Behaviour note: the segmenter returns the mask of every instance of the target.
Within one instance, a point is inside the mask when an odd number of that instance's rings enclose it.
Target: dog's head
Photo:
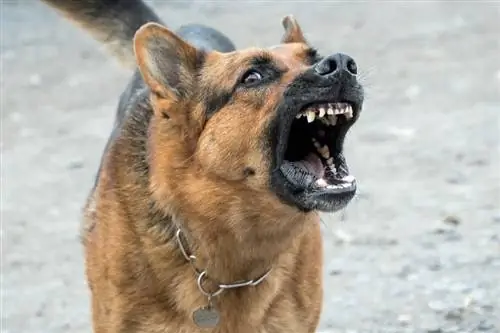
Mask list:
[[[144,26],[136,33],[135,50],[140,72],[152,93],[151,100],[154,112],[150,127],[149,151],[153,192],[169,201],[190,202],[194,205],[223,205],[229,211],[232,203],[251,206],[254,212],[264,211],[264,206],[273,207],[277,214],[285,212],[336,211],[346,206],[356,193],[356,182],[349,172],[343,154],[343,141],[348,130],[358,118],[363,102],[363,90],[356,77],[357,69],[354,60],[345,54],[334,54],[322,57],[307,43],[297,22],[290,16],[283,20],[285,32],[280,44],[270,48],[248,49],[227,53],[209,52],[198,50],[164,27],[153,23]]]

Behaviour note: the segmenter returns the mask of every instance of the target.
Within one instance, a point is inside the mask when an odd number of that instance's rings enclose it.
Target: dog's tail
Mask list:
[[[56,9],[64,16],[72,21],[89,33],[95,39],[103,44],[107,50],[125,66],[132,69],[136,67],[133,45],[133,39],[136,31],[144,24],[148,22],[152,22],[161,23],[157,15],[142,0],[42,0],[43,2]]]

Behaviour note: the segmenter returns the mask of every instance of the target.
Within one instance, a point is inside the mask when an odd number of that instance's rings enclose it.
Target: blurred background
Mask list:
[[[206,23],[227,33],[239,47],[268,46],[278,43],[282,35],[281,17],[294,13],[310,41],[323,53],[338,51],[350,54],[358,63],[367,92],[366,106],[357,125],[350,131],[345,152],[359,184],[359,195],[343,214],[322,216],[325,245],[325,300],[320,332],[429,332],[500,332],[500,2],[479,1],[342,1],[336,2],[302,1],[248,2],[236,1],[157,1],[148,1],[172,29],[189,22]],[[118,97],[131,75],[100,50],[96,41],[35,0],[1,1],[1,19],[2,203],[2,333],[30,333],[89,332],[89,296],[83,273],[82,249],[78,237],[81,207],[91,186],[106,139],[110,133]]]

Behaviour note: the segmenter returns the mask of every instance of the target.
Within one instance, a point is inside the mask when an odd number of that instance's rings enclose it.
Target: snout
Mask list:
[[[345,54],[337,53],[323,58],[300,75],[287,87],[284,100],[278,111],[279,116],[272,131],[278,135],[273,144],[276,148],[274,153],[275,163],[272,174],[271,183],[276,193],[287,202],[305,211],[314,210],[333,212],[345,207],[355,195],[357,187],[355,177],[350,174],[343,152],[343,143],[346,134],[358,117],[363,101],[363,89],[357,80],[357,65],[353,58]]]

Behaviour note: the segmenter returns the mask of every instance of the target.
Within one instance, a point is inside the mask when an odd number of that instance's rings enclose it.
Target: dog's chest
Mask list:
[[[218,326],[212,329],[203,329],[196,326],[192,320],[187,321],[179,318],[169,318],[169,323],[150,322],[133,331],[135,333],[281,333],[285,332],[306,333],[310,332],[304,321],[290,319],[294,317],[290,312],[280,317],[274,316],[266,318],[264,322],[256,323],[250,323],[244,314],[240,314],[239,318],[235,318],[229,321],[221,321]]]

